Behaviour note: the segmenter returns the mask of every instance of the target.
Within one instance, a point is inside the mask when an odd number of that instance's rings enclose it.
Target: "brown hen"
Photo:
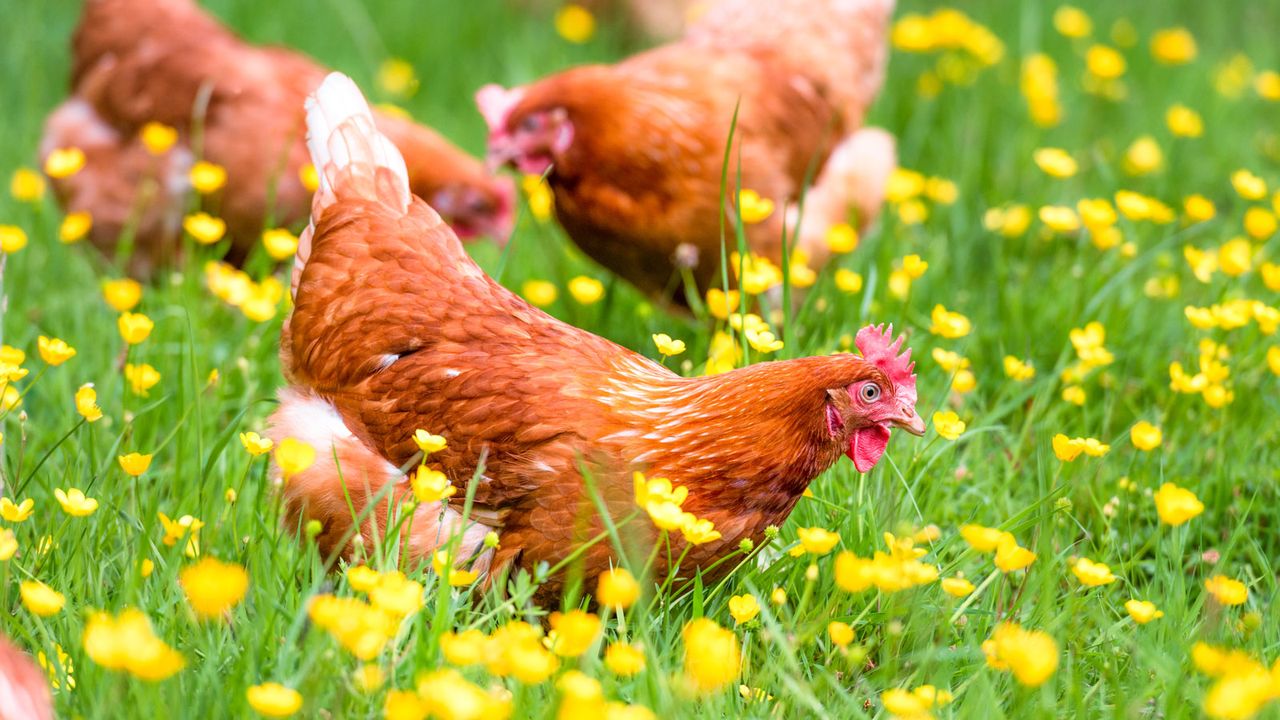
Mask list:
[[[43,156],[58,148],[77,147],[86,153],[86,165],[77,175],[54,182],[59,198],[68,211],[88,211],[93,217],[91,240],[110,253],[126,229],[132,228],[136,250],[132,269],[143,274],[175,253],[181,231],[181,222],[190,189],[188,171],[197,157],[223,166],[228,176],[224,188],[206,203],[225,219],[233,242],[232,259],[244,258],[265,227],[288,226],[307,217],[310,194],[299,175],[307,161],[302,105],[307,93],[322,81],[326,70],[305,56],[285,49],[249,46],[190,0],[88,0],[73,39],[72,95],[49,117],[41,147]],[[413,191],[434,202],[464,238],[484,234],[503,242],[511,230],[513,190],[510,182],[493,177],[482,164],[427,127],[385,114],[378,114],[379,128],[398,145],[408,164]],[[138,134],[152,120],[179,130],[178,144],[156,157],[148,152]]]
[[[442,542],[462,531],[455,558],[482,570],[532,569],[564,558],[603,527],[587,481],[616,521],[636,514],[630,473],[639,470],[689,488],[684,511],[713,522],[721,538],[690,549],[688,563],[701,568],[786,518],[810,481],[846,453],[864,473],[881,457],[893,425],[921,434],[910,356],[878,328],[864,328],[856,338],[863,357],[848,354],[763,363],[712,377],[685,378],[632,351],[548,316],[482,273],[432,207],[410,194],[403,163],[390,143],[377,132],[362,96],[346,76],[333,74],[309,102],[309,147],[322,176],[309,227],[302,237],[294,272],[294,309],[281,334],[282,364],[290,384],[272,421],[273,439],[298,438],[317,449],[316,464],[286,479],[283,491],[291,521],[319,520],[322,551],[343,551],[354,534],[353,516],[373,515],[358,528],[363,538],[385,537],[389,501],[412,498],[410,483],[399,468],[416,462],[415,429],[444,435],[448,445],[424,461],[463,489],[481,466],[469,525],[462,526],[463,491],[447,501],[416,506],[405,547],[415,559],[429,559]],[[603,542],[583,554],[588,577],[608,566],[614,551]],[[623,529],[635,541],[651,546],[656,532],[647,519],[636,519]],[[490,529],[500,533],[500,548],[484,548],[482,539]],[[559,578],[543,586],[541,598],[556,597]]]
[[[675,257],[699,256],[694,276],[704,291],[717,278],[721,255],[721,173],[734,114],[738,112],[729,176],[775,203],[777,210],[765,221],[745,227],[750,249],[777,262],[781,260],[783,233],[816,264],[827,259],[826,230],[853,215],[863,228],[877,216],[896,159],[893,138],[882,130],[862,128],[864,117],[884,79],[887,26],[894,0],[720,0],[686,31],[683,39],[612,65],[582,66],[509,91],[493,85],[481,89],[476,100],[490,127],[489,150],[491,164],[509,163],[524,173],[547,174],[554,195],[556,215],[571,238],[590,256],[652,294],[672,288]],[[798,199],[806,192],[802,219]]]

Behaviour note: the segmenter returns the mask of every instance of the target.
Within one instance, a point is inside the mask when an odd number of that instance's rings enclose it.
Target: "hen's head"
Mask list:
[[[488,161],[491,169],[510,164],[522,173],[541,175],[567,151],[574,139],[574,126],[565,107],[553,105],[542,106],[522,104],[526,91],[522,88],[505,89],[495,84],[483,86],[476,94],[476,103],[489,128],[488,145]]]
[[[502,246],[508,240],[514,225],[515,189],[509,178],[492,178],[481,184],[470,182],[451,182],[435,188],[424,198],[451,226],[460,239],[465,240],[483,236],[489,237]]]
[[[827,430],[833,438],[847,444],[845,451],[859,472],[868,472],[879,460],[886,448],[892,427],[898,427],[917,436],[924,434],[924,422],[915,409],[917,398],[914,364],[910,359],[910,349],[898,355],[905,338],[892,339],[892,326],[867,326],[857,333],[856,344],[864,359],[879,371],[873,377],[856,381],[847,387],[829,390],[826,411]]]

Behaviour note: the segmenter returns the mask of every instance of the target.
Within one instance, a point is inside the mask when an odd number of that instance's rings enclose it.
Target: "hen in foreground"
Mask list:
[[[44,672],[24,653],[11,645],[4,636],[0,634],[0,720],[50,720],[54,717],[49,686]]]
[[[458,532],[452,560],[495,574],[559,561],[602,530],[594,495],[635,544],[651,548],[657,531],[647,519],[635,522],[632,471],[663,477],[688,490],[678,519],[685,527],[700,519],[686,565],[705,568],[747,538],[759,540],[767,526],[783,522],[811,480],[847,453],[861,472],[869,471],[884,451],[893,426],[921,435],[911,354],[880,328],[863,328],[856,337],[862,357],[847,354],[763,363],[715,376],[687,378],[620,346],[543,314],[487,276],[471,260],[454,234],[426,202],[411,195],[403,160],[377,128],[363,98],[348,77],[333,73],[308,102],[308,144],[322,180],[313,205],[312,224],[301,238],[293,276],[294,311],[281,332],[282,364],[290,384],[272,421],[273,439],[297,438],[316,449],[315,464],[284,479],[283,492],[291,522],[318,521],[323,529],[316,538],[324,552],[346,551],[353,536],[384,538],[398,502],[419,499],[401,539],[412,558],[426,559]],[[421,456],[413,435],[418,430],[441,434],[448,446],[430,453],[413,481],[400,470]],[[607,568],[615,553],[605,542],[581,555],[587,577]],[[464,491],[449,497],[445,482],[466,489],[480,467],[468,524],[462,518]],[[540,598],[557,598],[559,576],[542,587]],[[497,548],[482,543],[491,529],[501,537]],[[675,537],[676,555],[687,541]]]
[[[88,0],[73,40],[72,96],[47,119],[41,153],[45,156],[58,149],[77,148],[85,154],[84,169],[55,183],[58,197],[69,212],[90,212],[92,242],[111,253],[123,232],[132,229],[135,251],[134,272],[145,272],[175,254],[191,183],[187,175],[195,160],[204,159],[226,169],[225,185],[204,203],[224,219],[233,242],[231,259],[242,259],[267,227],[286,227],[307,217],[311,192],[299,175],[307,161],[302,106],[307,93],[318,85],[327,71],[305,56],[283,49],[248,45],[189,0]],[[503,241],[511,230],[513,190],[509,182],[492,177],[482,164],[430,129],[399,117],[377,114],[378,128],[396,144],[405,158],[413,191],[430,200],[462,236],[487,235]],[[172,148],[143,137],[143,128],[154,121],[178,130]]]
[[[732,183],[741,171],[741,184],[777,208],[768,218],[744,228],[751,250],[777,263],[782,259],[784,228],[790,243],[820,265],[828,256],[827,231],[853,214],[863,228],[877,216],[896,157],[893,138],[882,130],[860,127],[884,77],[887,26],[894,0],[722,0],[712,6],[677,42],[638,55],[618,64],[582,66],[509,91],[493,85],[481,89],[476,100],[489,126],[490,163],[514,165],[520,172],[546,176],[554,193],[555,213],[569,235],[588,255],[653,295],[674,289],[676,267],[697,256],[693,275],[703,291],[719,278],[723,208],[721,204],[722,169],[735,112],[737,119],[728,177]]]

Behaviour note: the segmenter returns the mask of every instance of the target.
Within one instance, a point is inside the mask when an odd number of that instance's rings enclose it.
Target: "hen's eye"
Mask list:
[[[863,402],[871,403],[879,399],[881,395],[881,390],[879,386],[873,383],[868,383],[863,385],[860,391],[860,397]]]
[[[521,129],[527,131],[533,131],[538,130],[541,124],[541,118],[537,115],[530,115],[523,119],[520,124]]]

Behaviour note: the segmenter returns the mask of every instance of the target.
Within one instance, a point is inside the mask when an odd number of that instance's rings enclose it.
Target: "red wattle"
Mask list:
[[[857,470],[862,473],[867,473],[873,468],[885,451],[890,435],[890,430],[885,425],[872,425],[857,430],[851,435],[849,449],[847,454],[853,462]]]

